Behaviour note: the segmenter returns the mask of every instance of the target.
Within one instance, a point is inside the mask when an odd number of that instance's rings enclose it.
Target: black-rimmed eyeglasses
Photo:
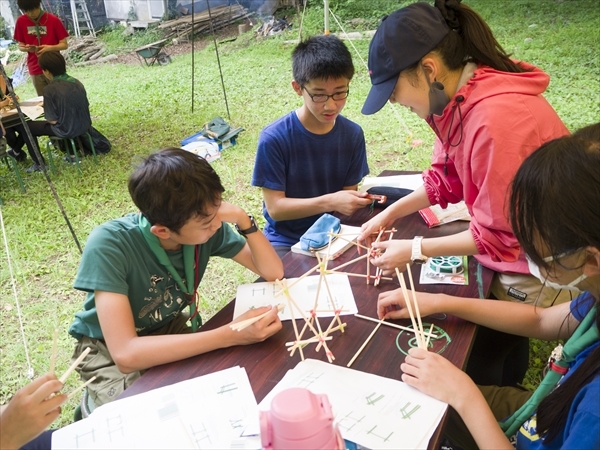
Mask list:
[[[347,98],[349,94],[349,90],[341,92],[337,92],[330,95],[324,94],[311,94],[303,85],[302,90],[303,88],[314,103],[326,103],[331,97],[335,101],[343,100]]]

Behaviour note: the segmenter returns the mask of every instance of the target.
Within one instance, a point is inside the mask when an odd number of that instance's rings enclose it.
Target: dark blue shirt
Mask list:
[[[580,449],[600,449],[600,375],[596,375],[589,383],[582,387],[575,397],[570,407],[565,427],[551,442],[545,443],[537,433],[537,419],[535,414],[522,425],[517,434],[517,450]],[[585,292],[571,302],[571,313],[580,323],[593,305],[595,301],[591,294]],[[577,370],[594,349],[600,345],[599,340],[578,354],[571,364],[568,372],[559,384],[563,382]]]
[[[312,198],[340,191],[346,186],[356,185],[370,172],[367,163],[364,134],[360,126],[340,115],[331,131],[327,134],[319,135],[310,132],[300,123],[295,110],[264,128],[260,135],[252,180],[252,185],[277,191],[284,191],[287,198]],[[321,214],[294,220],[276,221],[270,217],[263,202],[263,213],[267,223],[263,232],[273,245],[291,246],[298,242],[303,233],[319,218]]]

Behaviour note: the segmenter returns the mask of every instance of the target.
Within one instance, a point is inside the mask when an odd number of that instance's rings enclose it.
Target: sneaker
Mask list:
[[[68,155],[64,157],[63,156],[63,161],[64,161],[70,164],[74,164],[78,162],[77,161],[74,155]]]
[[[20,152],[13,149],[9,149],[7,152],[7,154],[19,162],[26,160],[27,156],[25,153],[26,152]]]
[[[34,163],[31,167],[27,168],[26,171],[28,173],[41,172],[43,171],[42,166],[36,163]]]

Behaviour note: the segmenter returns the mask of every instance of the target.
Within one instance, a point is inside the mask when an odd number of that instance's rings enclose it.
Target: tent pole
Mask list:
[[[194,113],[194,73],[195,75],[194,43],[194,0],[192,0],[191,10],[192,16],[191,40],[192,62],[192,72],[191,83],[192,81],[191,90],[191,112]]]
[[[324,35],[328,35],[330,34],[329,27],[329,0],[324,0]]]
[[[228,103],[224,81],[217,44],[215,32],[213,26],[213,24],[209,0],[206,0],[209,17],[209,21],[215,49],[218,65],[222,87],[227,113],[228,118],[231,123],[231,118]]]

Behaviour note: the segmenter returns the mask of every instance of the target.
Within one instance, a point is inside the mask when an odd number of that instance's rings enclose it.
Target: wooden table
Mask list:
[[[292,369],[301,360],[297,352],[291,358],[286,350],[285,342],[293,341],[295,337],[291,322],[286,320],[281,331],[262,343],[219,350],[149,369],[144,375],[122,394],[120,398],[126,397],[238,365],[245,368],[256,398],[259,403],[274,387],[288,370]],[[399,380],[401,375],[400,365],[404,359],[404,354],[397,347],[396,342],[400,330],[382,325],[351,367],[355,369]],[[443,329],[452,340],[443,351],[443,355],[457,366],[464,369],[476,330],[475,325],[452,316],[445,318],[424,318],[424,322],[433,323]],[[375,323],[350,316],[340,316],[347,325],[345,333],[336,332],[328,345],[335,357],[335,364],[345,366],[375,327]],[[474,258],[469,257],[469,282],[468,286],[444,285],[420,285],[418,281],[419,269],[412,269],[416,290],[479,298],[479,292],[488,293],[494,271],[481,267]],[[467,229],[468,222],[454,222],[437,228],[429,229],[419,214],[416,213],[396,221],[394,239],[411,239],[416,235],[434,237],[457,233]],[[400,287],[397,279],[390,281],[382,280],[378,287],[366,284],[365,278],[349,277],[356,303],[360,314],[376,318],[376,304],[379,293]],[[316,258],[290,253],[283,258],[286,278],[298,277],[316,265]],[[210,330],[229,323],[233,318],[234,302],[233,300],[201,327],[200,332]],[[370,218],[369,209],[365,208],[348,217],[342,218],[343,223],[359,226]],[[358,257],[355,246],[330,263],[330,269]],[[343,269],[348,272],[366,274],[366,262],[362,260]],[[312,344],[304,350],[305,357],[327,361],[323,351],[315,352]],[[443,422],[430,441],[429,448],[438,448]],[[399,339],[400,348],[407,349],[409,336],[404,332]],[[448,343],[438,340],[433,350],[438,351]],[[410,320],[395,321],[400,325],[410,326]],[[381,175],[394,175],[400,172],[385,171]],[[322,319],[322,324],[329,324],[330,319]]]
[[[18,112],[16,108],[12,108],[12,109],[0,111],[0,118],[5,128],[9,128],[21,124],[21,121]],[[24,101],[19,104],[22,107],[43,106],[43,100],[40,100],[40,96],[32,99]],[[25,120],[27,121],[31,120],[28,116],[24,114]],[[36,118],[43,117],[43,113]]]

